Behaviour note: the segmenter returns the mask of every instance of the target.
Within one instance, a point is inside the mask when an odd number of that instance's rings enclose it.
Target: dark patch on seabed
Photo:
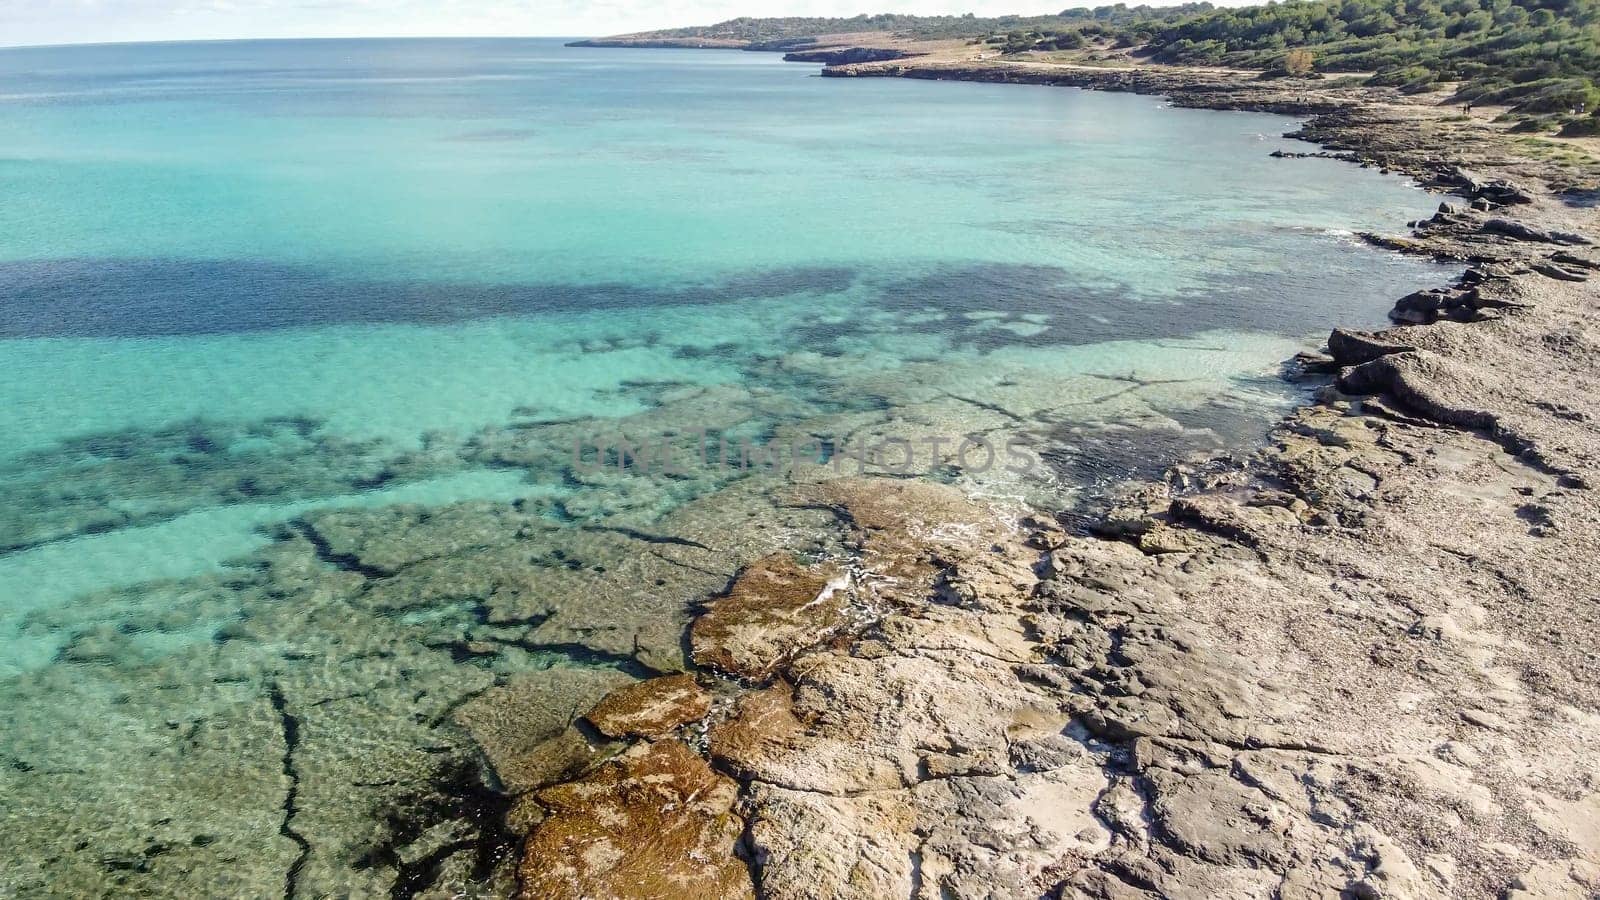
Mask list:
[[[548,282],[481,283],[346,278],[315,267],[240,260],[78,258],[0,263],[0,338],[182,336],[250,332],[323,325],[401,323],[440,325],[503,316],[702,305],[841,293],[859,282],[872,288],[865,308],[907,313],[946,312],[944,321],[900,321],[886,327],[949,333],[957,344],[983,349],[1009,345],[1073,345],[1123,339],[1174,338],[1227,327],[1299,336],[1370,312],[1370,254],[1333,253],[1313,281],[1285,292],[1282,274],[1234,273],[1195,284],[1181,296],[1146,296],[1127,286],[1086,283],[1062,267],[996,263],[950,266],[911,276],[834,266],[755,269],[702,283],[653,287],[619,282],[595,284]],[[795,341],[820,351],[839,338],[876,327],[867,322],[812,326]],[[1048,316],[1037,334],[1020,333],[961,313]]]
[[[151,429],[133,429],[80,436],[0,462],[0,555],[70,538],[160,522],[199,507],[246,503],[274,502],[351,494],[450,472],[461,467],[461,461],[403,449],[381,440],[346,438],[323,430],[321,423],[308,418],[288,417],[242,422],[188,421]]]
[[[555,312],[699,305],[780,297],[801,293],[836,293],[847,289],[856,277],[852,270],[834,267],[758,270],[699,285],[654,288],[622,283],[591,284],[541,283],[488,284],[341,278],[314,267],[240,260],[82,258],[0,263],[0,338],[53,337],[139,337],[220,334],[337,324],[413,323],[438,325],[495,317]]]
[[[893,324],[896,329],[948,334],[955,344],[983,351],[1008,346],[1071,346],[1123,340],[1181,339],[1219,330],[1273,333],[1295,338],[1322,333],[1338,325],[1379,319],[1374,294],[1392,293],[1396,273],[1373,277],[1373,255],[1365,248],[1336,248],[1319,262],[1319,269],[1298,274],[1242,271],[1204,277],[1177,294],[1146,294],[1126,284],[1086,283],[1069,269],[1047,265],[989,264],[945,267],[920,276],[874,282],[877,307],[909,315],[931,310],[948,314],[941,320],[914,319]],[[843,323],[811,326],[805,334],[815,342],[835,341],[862,325]],[[1441,270],[1429,263],[1404,260],[1419,285],[1436,283]],[[1020,332],[1012,328],[1021,322],[1036,326]],[[984,318],[967,318],[966,313],[982,313]],[[1035,315],[1037,322],[1017,317]]]
[[[472,861],[470,881],[481,884],[490,880],[495,869],[515,849],[516,837],[506,823],[513,801],[511,797],[486,783],[491,779],[477,761],[461,759],[448,761],[438,772],[428,793],[401,798],[388,806],[380,815],[387,836],[353,864],[358,869],[385,864],[397,872],[390,895],[393,900],[409,900],[437,884],[445,861],[456,854],[469,854]],[[468,826],[455,840],[444,842],[427,853],[407,860],[400,851],[423,836],[429,829],[448,822],[460,822]]]

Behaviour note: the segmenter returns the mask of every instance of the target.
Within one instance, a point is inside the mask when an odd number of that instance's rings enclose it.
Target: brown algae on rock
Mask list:
[[[802,567],[791,554],[779,552],[757,561],[740,572],[726,595],[707,602],[707,609],[696,618],[690,629],[691,652],[695,663],[741,679],[760,680],[768,676],[781,662],[798,651],[824,640],[847,619],[851,600],[848,568],[835,562]]]
[[[745,824],[734,811],[740,789],[733,780],[715,772],[683,743],[670,739],[640,744],[575,781],[542,790],[534,798],[547,814],[528,836],[520,869],[520,897],[532,900],[585,900],[648,898],[652,900],[742,900],[755,897],[747,865],[734,854]]]
[[[712,699],[709,693],[699,686],[692,675],[681,674],[651,679],[614,690],[585,714],[584,718],[602,734],[612,738],[661,738],[683,725],[703,718],[711,709]]]

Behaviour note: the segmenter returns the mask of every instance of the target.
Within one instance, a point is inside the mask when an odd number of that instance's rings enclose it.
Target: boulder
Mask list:
[[[1590,241],[1581,235],[1560,231],[1547,231],[1535,228],[1516,221],[1500,218],[1490,218],[1483,223],[1482,229],[1485,233],[1498,234],[1518,240],[1566,245],[1590,245]]]
[[[1452,292],[1446,289],[1436,288],[1416,291],[1399,299],[1390,313],[1391,318],[1399,322],[1425,324],[1433,322],[1451,305]]]
[[[739,574],[726,596],[712,601],[691,627],[691,652],[695,663],[738,677],[757,680],[767,678],[780,663],[800,650],[820,643],[848,619],[847,571],[835,562],[803,567],[788,553],[777,553],[757,561]]]
[[[604,735],[615,738],[661,738],[684,724],[704,717],[711,708],[711,697],[690,675],[681,674],[651,679],[613,691],[585,715],[585,719]]]
[[[519,871],[522,900],[620,900],[625,897],[656,900],[743,900],[755,897],[749,869],[734,853],[745,824],[733,811],[739,789],[734,781],[713,771],[706,762],[677,740],[640,744],[581,779],[540,791],[535,798],[548,814],[530,832]]]
[[[1414,348],[1391,341],[1387,336],[1366,332],[1342,329],[1334,329],[1328,340],[1329,354],[1342,366],[1359,365],[1389,354],[1408,351]]]
[[[1583,282],[1588,280],[1588,276],[1584,273],[1565,268],[1553,263],[1539,262],[1532,265],[1533,270],[1547,277],[1557,280],[1571,282]]]
[[[1473,171],[1461,166],[1451,165],[1439,170],[1434,181],[1438,184],[1455,188],[1460,193],[1475,201],[1480,200],[1486,201],[1485,205],[1501,206],[1530,203],[1534,200],[1526,190],[1504,179],[1488,179]]]

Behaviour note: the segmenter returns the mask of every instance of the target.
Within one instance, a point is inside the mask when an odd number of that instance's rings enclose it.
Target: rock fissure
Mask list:
[[[284,875],[283,900],[296,900],[300,873],[310,856],[312,849],[310,842],[294,828],[293,821],[297,811],[296,803],[300,787],[300,776],[295,761],[295,754],[300,744],[300,722],[289,710],[285,695],[280,685],[274,681],[269,688],[269,701],[279,720],[280,733],[283,742],[282,771],[288,782],[281,806],[283,815],[277,832],[295,844],[299,850]]]
[[[583,530],[592,532],[616,534],[635,540],[650,544],[690,547],[696,549],[711,552],[715,549],[697,541],[671,535],[656,534],[633,528],[617,526],[584,525]]]

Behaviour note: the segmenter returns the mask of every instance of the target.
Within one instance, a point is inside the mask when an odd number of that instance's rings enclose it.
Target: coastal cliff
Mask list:
[[[778,557],[747,566],[690,630],[693,684],[663,679],[587,714],[597,728],[628,707],[632,748],[599,768],[554,768],[516,801],[527,835],[521,866],[523,897],[629,896],[632,873],[650,871],[664,897],[1591,897],[1600,893],[1600,670],[1591,646],[1600,624],[1594,586],[1600,579],[1600,299],[1594,162],[1583,155],[1533,154],[1494,124],[1379,90],[1171,68],[1117,70],[930,61],[844,64],[822,74],[1016,82],[1168,94],[1176,105],[1311,115],[1299,136],[1349,160],[1410,174],[1453,199],[1404,235],[1368,235],[1378,245],[1463,262],[1459,281],[1397,301],[1393,330],[1331,334],[1327,355],[1296,360],[1295,374],[1328,379],[1315,402],[1291,414],[1257,451],[1197,460],[1152,483],[1130,483],[1084,524],[997,506],[949,487],[879,478],[797,486],[792,505],[835,515],[851,558],[842,571]],[[590,753],[607,746],[580,734],[559,739]]]
[[[784,60],[790,62],[821,63],[828,67],[915,58],[921,54],[894,48],[864,47],[846,47],[842,48],[817,49],[793,51],[785,54]]]

